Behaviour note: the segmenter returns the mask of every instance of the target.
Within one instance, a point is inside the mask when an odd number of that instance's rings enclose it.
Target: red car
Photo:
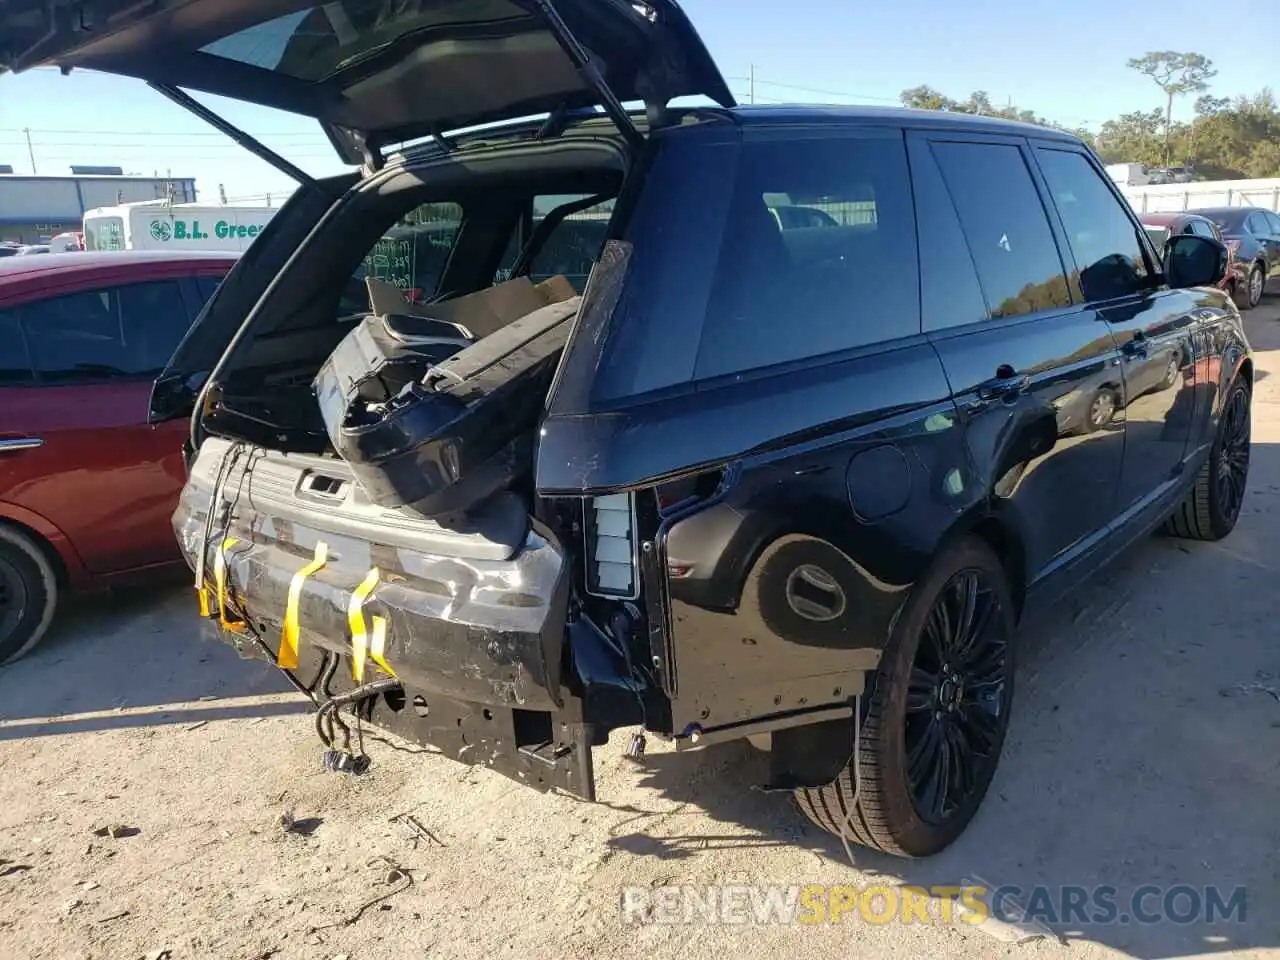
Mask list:
[[[1180,234],[1193,234],[1216,240],[1228,247],[1230,259],[1227,271],[1219,287],[1231,295],[1239,307],[1252,306],[1247,301],[1246,266],[1238,261],[1230,244],[1225,240],[1219,225],[1209,218],[1192,212],[1140,213],[1139,218],[1148,236],[1159,253],[1163,254],[1165,245],[1172,236]]]
[[[152,385],[203,304],[235,261],[226,254],[119,252],[0,259],[0,663],[14,660],[36,645],[52,620],[60,590],[114,584],[180,559],[169,522],[185,477],[181,450],[187,426],[180,420],[153,426],[147,422]]]

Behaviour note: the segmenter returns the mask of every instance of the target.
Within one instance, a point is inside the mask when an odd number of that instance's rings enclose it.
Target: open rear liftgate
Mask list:
[[[264,510],[254,512],[250,530],[237,531],[240,496],[261,481],[263,451],[206,437],[192,470],[206,470],[217,461],[210,487],[189,483],[173,523],[193,562],[201,614],[244,653],[271,660],[318,706],[317,728],[328,749],[325,764],[336,769],[363,770],[362,720],[438,748],[456,760],[498,768],[536,788],[560,787],[586,799],[594,799],[590,726],[583,722],[581,701],[565,694],[559,680],[569,573],[553,539],[526,525],[525,538],[493,564],[492,581],[507,579],[518,586],[497,588],[492,603],[511,603],[503,631],[474,631],[402,586],[410,576],[371,562],[354,577],[349,557],[370,549],[356,538],[299,530],[290,540],[287,523]],[[347,483],[347,496],[370,496],[382,508],[395,509],[406,504],[463,524],[466,505],[501,489],[530,444],[536,424],[516,424],[490,443],[496,420],[491,410],[509,405],[514,393],[545,394],[578,301],[556,305],[511,323],[502,333],[469,347],[452,324],[404,317],[372,317],[344,340],[314,384],[335,448],[347,461],[342,471],[328,469],[306,476],[307,494],[332,497]],[[631,144],[643,139],[601,71],[549,0],[534,5],[588,88]],[[169,83],[151,85],[304,184],[309,177]],[[435,571],[447,584],[457,557],[419,555],[419,565]],[[377,143],[361,143],[362,159],[369,170],[383,165]],[[338,709],[350,707],[356,724],[355,743]],[[467,434],[463,442],[438,438],[457,425]],[[430,372],[395,378],[422,360]],[[208,380],[197,402],[203,409],[215,378]],[[421,444],[396,444],[406,433],[422,438]],[[414,579],[431,580],[432,570],[416,569]]]

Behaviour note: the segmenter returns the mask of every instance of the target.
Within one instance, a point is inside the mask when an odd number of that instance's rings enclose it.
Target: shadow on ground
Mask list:
[[[192,589],[166,576],[155,584],[69,598],[46,638],[30,655],[0,670],[0,721],[12,724],[0,728],[0,740],[47,734],[305,712],[310,705],[300,697],[282,702],[258,702],[262,697],[293,690],[280,674],[262,662],[241,659],[229,645],[203,638]],[[31,718],[61,718],[37,725],[11,723]],[[169,710],[137,712],[169,704]],[[79,717],[106,711],[106,716]]]
[[[1271,907],[1280,900],[1280,819],[1275,816],[1280,788],[1280,650],[1275,643],[1276,583],[1280,568],[1273,545],[1280,532],[1280,446],[1256,445],[1245,514],[1233,536],[1215,546],[1159,537],[1139,544],[1049,617],[1023,626],[1013,724],[1000,769],[979,815],[956,845],[927,861],[904,861],[854,847],[857,869],[923,887],[978,882],[991,888],[1014,884],[1050,930],[1064,938],[1095,941],[1144,959],[1280,946],[1280,919]],[[739,742],[700,752],[648,756],[639,783],[736,826],[734,832],[681,835],[676,816],[666,825],[675,835],[649,836],[641,819],[614,832],[613,848],[665,860],[686,860],[718,847],[807,846],[837,869],[847,861],[841,842],[805,822],[785,795],[763,794],[756,788],[769,777],[764,755]],[[1090,901],[1081,913],[1062,914],[1061,887],[1115,887],[1113,914]],[[1244,888],[1244,913],[1205,922],[1210,897],[1228,905],[1237,888]],[[1029,901],[1037,884],[1049,887],[1054,899]],[[1163,913],[1185,921],[1138,922]]]

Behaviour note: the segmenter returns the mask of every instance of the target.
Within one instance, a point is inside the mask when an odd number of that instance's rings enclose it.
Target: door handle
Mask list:
[[[29,437],[24,438],[0,439],[0,453],[14,452],[42,447],[44,443],[42,438]]]
[[[1009,365],[1002,365],[997,371],[997,377],[979,384],[977,390],[979,398],[987,401],[1000,399],[1010,401],[1027,392],[1030,384],[1030,376],[1026,374],[1016,374]]]
[[[1149,348],[1148,343],[1144,337],[1136,337],[1123,344],[1122,351],[1126,358],[1131,359],[1146,359],[1149,355]]]

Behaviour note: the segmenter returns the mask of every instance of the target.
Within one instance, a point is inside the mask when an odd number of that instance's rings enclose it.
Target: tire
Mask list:
[[[1265,273],[1260,263],[1254,263],[1248,274],[1242,290],[1237,298],[1237,305],[1242,309],[1247,310],[1255,308],[1261,300],[1265,285]]]
[[[1178,537],[1204,541],[1218,541],[1232,532],[1238,520],[1247,483],[1251,438],[1251,393],[1248,383],[1237,378],[1228,389],[1219,419],[1218,430],[1209,457],[1198,473],[1194,483],[1182,502],[1166,522],[1166,531]]]
[[[9,527],[0,526],[0,664],[10,663],[20,658],[37,645],[44,636],[53,618],[58,598],[58,584],[55,571],[42,549],[26,535]]]
[[[1157,389],[1162,390],[1168,389],[1178,380],[1181,369],[1180,359],[1176,351],[1171,357],[1168,362],[1165,373]]]
[[[1086,408],[1083,425],[1083,432],[1091,434],[1102,428],[1111,422],[1119,405],[1119,397],[1115,390],[1109,387],[1102,387],[1094,394]],[[1104,403],[1109,406],[1109,412],[1096,413],[1097,408]]]
[[[944,849],[959,837],[977,811],[994,775],[1008,725],[1013,692],[1015,619],[1013,599],[1005,571],[989,547],[974,539],[963,539],[942,550],[923,579],[912,589],[864,702],[857,765],[857,795],[853,759],[831,785],[796,790],[797,805],[812,822],[835,835],[885,853],[910,858],[928,857]],[[927,753],[926,740],[941,744],[936,759],[948,758],[956,742],[952,732],[973,712],[982,712],[984,749],[977,768],[970,769],[967,787],[948,810],[945,799],[930,812],[921,813],[921,802],[927,800],[929,777],[910,778],[908,763],[913,751],[919,760]],[[982,617],[984,641],[978,662],[969,665],[970,686],[922,683],[940,648],[932,642],[942,621],[934,611],[937,604],[958,612],[964,583],[976,583],[974,622]],[[975,697],[974,667],[984,676],[998,678],[998,687],[986,680],[986,697]],[[946,729],[938,741],[927,733]],[[936,772],[942,763],[922,765]],[[980,700],[990,706],[974,706]]]

